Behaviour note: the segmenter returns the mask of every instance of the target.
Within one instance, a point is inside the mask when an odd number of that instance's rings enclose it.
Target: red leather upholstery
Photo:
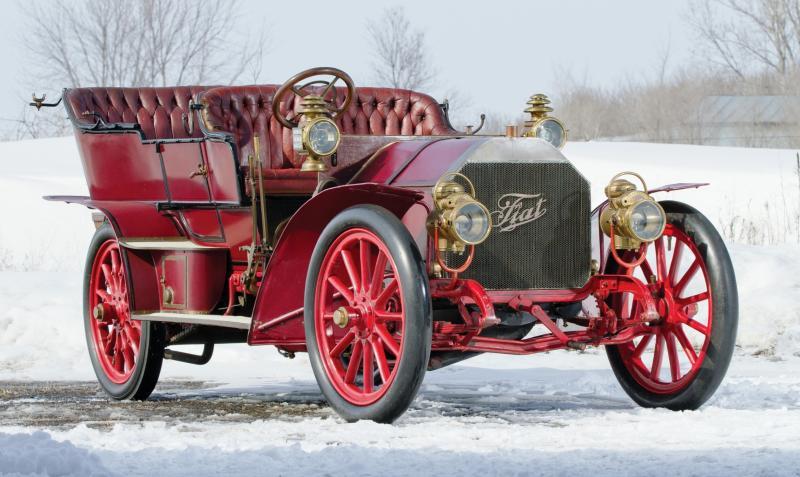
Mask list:
[[[253,135],[257,134],[261,138],[262,156],[269,150],[269,156],[261,158],[271,171],[298,169],[303,161],[293,152],[291,131],[283,127],[272,115],[272,98],[277,89],[277,85],[256,85],[250,86],[212,88],[200,95],[200,101],[204,105],[203,120],[207,130],[231,133],[240,151],[240,158],[244,158],[253,152]],[[435,100],[428,95],[401,89],[363,87],[356,89],[356,96],[348,109],[336,120],[343,134],[388,135],[448,135],[457,133],[447,126],[442,110]],[[288,118],[293,118],[295,109],[299,104],[299,98],[289,94],[280,109]],[[339,87],[339,97],[343,97],[345,90]]]
[[[198,86],[182,86],[180,87],[155,87],[129,88],[107,87],[80,88],[70,89],[65,92],[64,98],[76,121],[86,125],[93,125],[100,118],[107,123],[138,123],[146,139],[173,139],[203,136],[199,128],[195,128],[191,137],[184,124],[184,115],[189,113],[189,101],[198,93],[209,88]]]

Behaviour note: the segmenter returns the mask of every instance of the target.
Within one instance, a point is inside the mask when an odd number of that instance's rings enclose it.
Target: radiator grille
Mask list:
[[[493,214],[494,228],[487,241],[477,246],[473,264],[460,276],[477,280],[488,290],[560,289],[581,287],[588,281],[590,270],[590,191],[588,182],[580,175],[571,163],[565,161],[527,162],[514,161],[510,162],[476,161],[465,163],[460,172],[475,183],[477,197]],[[445,260],[451,267],[460,264],[465,257],[446,253]]]

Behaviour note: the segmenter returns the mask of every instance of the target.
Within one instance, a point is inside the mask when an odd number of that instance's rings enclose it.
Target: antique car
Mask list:
[[[219,343],[273,345],[288,358],[307,351],[315,377],[327,401],[344,419],[392,422],[405,412],[420,388],[425,373],[483,353],[519,355],[603,345],[619,383],[638,405],[679,410],[699,408],[715,391],[726,372],[734,347],[738,317],[736,280],[725,245],[711,223],[693,207],[676,201],[656,201],[656,193],[706,185],[682,183],[650,189],[636,172],[609,173],[605,202],[591,209],[590,184],[560,151],[567,133],[543,94],[528,100],[529,121],[496,136],[457,131],[449,122],[447,107],[424,93],[391,88],[356,87],[344,71],[327,67],[302,71],[281,85],[144,88],[93,87],[64,90],[63,102],[74,128],[90,196],[50,196],[45,199],[80,204],[94,210],[96,232],[89,246],[84,283],[84,322],[89,354],[101,387],[114,399],[146,399],[155,388],[164,358],[205,365]],[[174,349],[185,344],[203,345],[200,355]]]

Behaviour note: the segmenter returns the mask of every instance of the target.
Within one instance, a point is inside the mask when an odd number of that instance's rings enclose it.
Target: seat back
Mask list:
[[[272,114],[272,102],[274,94],[278,87],[274,85],[254,85],[212,88],[200,94],[199,98],[204,107],[203,114],[203,125],[208,132],[224,132],[232,135],[243,159],[253,152],[253,136],[258,134],[262,147],[262,158],[267,169],[298,169],[303,161],[293,151],[291,130],[282,126]],[[449,125],[439,104],[431,96],[404,89],[360,87],[356,89],[356,96],[349,107],[336,121],[343,134],[382,135],[451,135],[457,133]],[[280,109],[289,119],[293,118],[301,99],[290,93],[283,99]],[[339,97],[346,94],[344,88],[337,88]]]
[[[189,103],[194,96],[209,87],[195,86],[180,86],[178,87],[150,87],[132,88],[110,87],[96,87],[68,89],[65,93],[64,98],[69,113],[79,126],[92,126],[100,120],[109,124],[138,124],[146,139],[178,139],[203,136],[200,127],[188,132],[186,119],[189,112]]]

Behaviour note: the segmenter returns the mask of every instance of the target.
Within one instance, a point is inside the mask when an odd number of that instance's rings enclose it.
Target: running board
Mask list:
[[[249,330],[252,321],[250,317],[226,315],[194,314],[184,313],[162,312],[151,313],[132,314],[132,319],[140,321],[151,321],[177,323],[192,324],[223,327],[239,329],[245,330]]]
[[[220,247],[210,246],[197,244],[189,240],[178,238],[121,238],[118,242],[122,247],[133,250],[174,250],[178,251],[191,250],[209,250],[220,249]]]

